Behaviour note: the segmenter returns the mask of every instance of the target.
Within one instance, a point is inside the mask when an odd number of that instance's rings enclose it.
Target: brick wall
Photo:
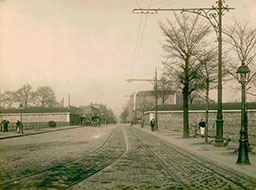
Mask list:
[[[223,126],[223,130],[224,138],[231,138],[232,141],[238,141],[240,136],[239,132],[241,127],[241,114],[240,110],[223,110],[223,119],[224,121]],[[158,114],[158,119],[159,129],[173,130],[183,132],[183,111],[159,111]],[[248,134],[249,140],[251,144],[256,144],[256,110],[248,110]],[[190,136],[194,135],[196,129],[201,118],[205,118],[205,112],[200,110],[196,111],[189,111],[189,124]],[[215,136],[216,126],[216,119],[217,111],[209,111],[209,136]],[[149,125],[149,114],[155,112],[147,112],[144,117],[145,119],[145,124]]]

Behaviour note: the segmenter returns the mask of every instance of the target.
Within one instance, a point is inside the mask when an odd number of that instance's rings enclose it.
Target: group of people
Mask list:
[[[16,125],[16,131],[19,133],[23,133],[23,125],[21,121],[17,120]],[[4,132],[8,132],[9,131],[8,126],[9,128],[9,121],[7,120],[3,120],[1,124],[1,131],[2,129],[2,124],[4,128]]]
[[[8,132],[8,128],[9,122],[8,120],[3,120],[1,126],[1,131],[2,129],[2,124],[4,127],[4,132]]]

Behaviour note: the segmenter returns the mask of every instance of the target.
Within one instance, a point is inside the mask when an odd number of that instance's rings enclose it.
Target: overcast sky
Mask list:
[[[161,74],[161,59],[162,51],[160,43],[162,36],[158,23],[171,15],[167,13],[160,13],[156,15],[147,15],[132,14],[132,9],[141,7],[147,8],[151,1],[151,8],[174,8],[207,7],[215,5],[215,0],[88,0],[0,0],[0,85],[2,93],[7,90],[15,91],[26,83],[31,84],[35,91],[38,86],[51,86],[55,92],[58,101],[65,97],[65,106],[70,93],[72,105],[86,105],[90,103],[102,103],[113,109],[118,116],[129,98],[124,96],[140,90],[152,90],[152,85],[147,82],[139,82],[127,83],[124,79],[133,78],[153,78],[155,66]],[[244,20],[250,20],[256,26],[256,0],[226,0],[226,4],[236,9],[225,14],[224,25],[229,24],[234,17]],[[224,86],[223,102],[230,100],[234,97],[228,87]],[[213,92],[210,97],[216,99],[217,94]],[[145,20],[147,22],[143,31]]]

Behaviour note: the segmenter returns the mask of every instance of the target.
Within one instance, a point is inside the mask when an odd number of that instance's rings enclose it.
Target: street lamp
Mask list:
[[[22,114],[23,104],[20,104],[19,106],[20,114],[20,119],[22,123]]]
[[[250,163],[248,154],[249,148],[248,143],[247,124],[246,111],[245,107],[246,101],[246,91],[245,87],[250,75],[250,71],[248,67],[244,64],[242,64],[237,70],[238,79],[241,84],[242,89],[241,92],[242,101],[241,102],[241,125],[240,134],[239,147],[237,164],[245,164],[249,165]]]

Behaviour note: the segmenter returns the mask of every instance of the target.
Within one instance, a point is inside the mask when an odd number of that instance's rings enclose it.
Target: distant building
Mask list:
[[[134,94],[131,95],[128,102],[126,108],[127,106],[128,112],[128,116],[127,120],[131,122],[138,123],[138,120],[140,120],[143,113],[144,112],[151,110],[155,107],[156,95],[155,91],[154,90],[151,90],[147,91],[139,91],[138,93]],[[166,98],[164,102],[164,104],[168,104],[171,105],[176,104],[177,95],[175,91],[169,91],[168,96],[166,96]],[[157,103],[158,105],[162,105],[163,103],[163,101],[159,95],[158,93]]]
[[[156,96],[156,92],[153,90],[149,90],[151,91],[140,91],[136,94],[136,98],[135,103],[136,110],[142,111],[146,111],[152,109],[154,106],[155,108]],[[169,91],[167,96],[165,97],[164,104],[167,105],[172,105],[176,104],[177,94],[175,91]],[[157,105],[163,105],[163,100],[160,96],[158,91]]]

